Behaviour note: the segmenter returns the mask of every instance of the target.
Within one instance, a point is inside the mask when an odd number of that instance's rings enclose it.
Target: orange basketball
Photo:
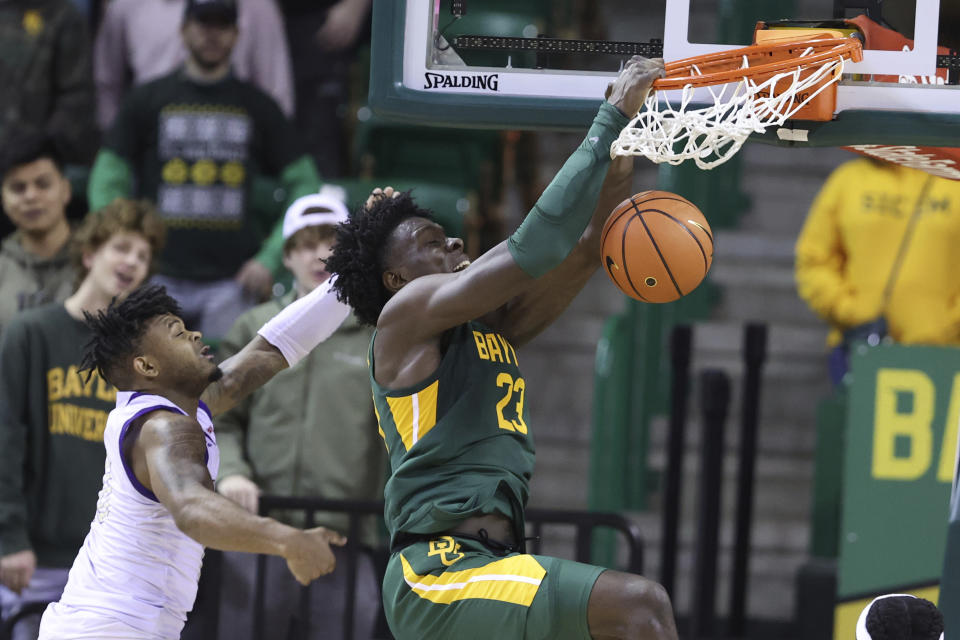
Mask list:
[[[655,190],[638,193],[617,206],[606,222],[601,237],[603,267],[618,288],[632,298],[646,302],[657,303],[671,302],[689,293],[701,283],[710,268],[713,256],[713,236],[707,220],[696,206],[681,196],[668,192]]]

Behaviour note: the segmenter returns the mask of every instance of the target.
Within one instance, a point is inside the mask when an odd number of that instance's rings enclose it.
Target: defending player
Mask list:
[[[334,287],[362,321],[378,326],[368,352],[375,405],[393,470],[385,490],[385,514],[393,550],[384,581],[383,599],[390,627],[398,640],[492,638],[678,638],[670,603],[662,587],[642,577],[560,559],[524,554],[524,513],[535,454],[524,400],[525,386],[514,348],[535,336],[561,313],[599,266],[600,230],[609,212],[630,193],[632,160],[618,159],[610,170],[609,146],[642,103],[653,81],[663,74],[663,61],[633,58],[617,78],[586,137],[513,236],[470,264],[459,239],[451,238],[406,194],[376,190],[366,206],[341,227],[328,270],[339,275]]]
[[[251,513],[213,490],[219,459],[211,417],[226,410],[285,367],[293,365],[336,329],[349,312],[324,283],[268,321],[244,349],[217,367],[197,333],[184,328],[177,303],[159,286],[144,287],[86,320],[94,333],[84,363],[118,388],[117,406],[109,415],[103,439],[107,450],[103,487],[91,529],[72,568],[61,600],[48,606],[41,623],[40,638],[51,640],[123,638],[176,639],[195,598],[204,545],[223,550],[271,554],[284,557],[292,573],[303,585],[333,570],[335,561],[328,544],[344,544],[341,535],[319,528],[303,531]]]

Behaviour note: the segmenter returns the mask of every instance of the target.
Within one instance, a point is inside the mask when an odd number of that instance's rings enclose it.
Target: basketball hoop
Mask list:
[[[655,81],[643,109],[634,117],[611,147],[611,156],[642,155],[657,163],[677,164],[692,158],[700,169],[709,169],[725,162],[737,152],[752,132],[762,133],[766,127],[782,125],[787,119],[831,120],[836,103],[836,86],[847,58],[857,62],[862,59],[862,45],[856,38],[821,35],[798,40],[778,41],[684,59],[666,64],[666,78]],[[694,92],[699,87],[707,88],[713,104],[693,104]],[[665,91],[680,90],[679,100],[672,104]]]

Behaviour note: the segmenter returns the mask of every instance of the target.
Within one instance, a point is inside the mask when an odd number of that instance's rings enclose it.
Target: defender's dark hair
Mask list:
[[[933,603],[926,599],[907,596],[895,596],[878,600],[872,604],[865,621],[866,628],[872,640],[938,640],[944,629],[943,615]]]
[[[96,370],[102,378],[121,390],[127,390],[132,382],[126,366],[137,350],[151,320],[165,314],[181,316],[181,309],[178,303],[166,293],[165,287],[156,285],[144,285],[134,290],[123,300],[113,299],[107,309],[98,311],[95,315],[84,311],[84,322],[94,335],[87,344],[81,364],[81,370]]]
[[[14,128],[6,133],[0,145],[0,180],[4,179],[11,170],[43,158],[50,159],[62,175],[63,161],[62,155],[55,142],[50,137],[35,129],[27,128]]]
[[[361,207],[349,215],[348,221],[338,226],[335,246],[332,254],[326,261],[328,272],[338,275],[334,285],[338,299],[350,305],[361,323],[375,326],[381,311],[391,295],[384,285],[382,280],[384,251],[390,234],[404,220],[411,217],[421,217],[434,220],[431,212],[418,206],[408,191],[391,198],[383,197],[377,198],[370,208]]]

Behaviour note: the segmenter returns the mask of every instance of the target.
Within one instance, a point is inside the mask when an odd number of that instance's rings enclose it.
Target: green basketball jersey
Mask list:
[[[518,367],[515,350],[503,336],[474,321],[449,330],[444,337],[446,347],[437,371],[420,383],[400,390],[381,387],[374,378],[373,339],[368,353],[375,410],[389,455],[392,474],[385,487],[385,521],[392,538],[399,533],[426,534],[448,531],[470,516],[487,513],[500,513],[513,519],[517,535],[522,537],[523,510],[529,494],[529,483],[534,463],[534,447],[525,404],[525,382]]]

